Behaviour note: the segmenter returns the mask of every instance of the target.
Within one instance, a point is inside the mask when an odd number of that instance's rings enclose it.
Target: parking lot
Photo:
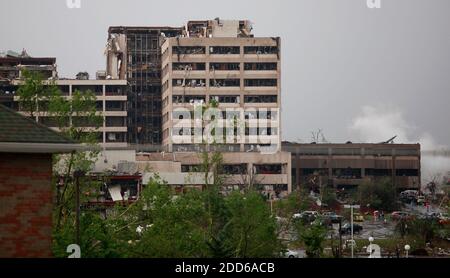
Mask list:
[[[365,220],[364,222],[354,222],[355,225],[360,225],[363,227],[362,231],[358,233],[354,232],[354,239],[367,239],[372,236],[375,239],[383,239],[391,237],[394,233],[396,222],[392,221],[388,221],[385,223],[382,221]],[[339,224],[335,222],[332,226],[332,230],[329,234],[329,237],[333,236],[335,238],[339,237]],[[293,231],[288,231],[290,232],[285,232],[280,235],[283,239],[288,241],[295,240],[295,235]],[[351,237],[350,233],[342,235],[344,239]],[[287,219],[280,219],[281,223],[286,223]],[[342,225],[343,225],[348,221],[344,221]]]
[[[355,224],[361,225],[363,228],[360,233],[354,233],[354,239],[367,239],[372,236],[374,239],[384,239],[389,237],[393,235],[395,227],[395,222],[389,222],[385,223],[381,221],[372,221],[368,221],[360,222],[355,222]],[[335,237],[339,236],[339,224],[333,224],[334,235]],[[350,233],[342,236],[344,238],[351,237]]]

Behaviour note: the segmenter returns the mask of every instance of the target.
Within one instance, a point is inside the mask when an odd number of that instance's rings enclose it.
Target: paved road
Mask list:
[[[384,239],[390,237],[394,234],[395,222],[390,221],[385,224],[384,222],[380,221],[363,221],[365,222],[354,223],[363,226],[363,230],[358,234],[354,234],[354,239],[367,239],[372,236],[375,239]],[[291,241],[296,239],[295,233],[292,231],[281,233],[280,238],[281,238],[287,241]],[[338,239],[339,235],[339,224],[333,224],[333,237]],[[344,235],[343,238],[345,239],[350,238],[350,235]],[[329,238],[331,238],[331,234],[330,232]]]

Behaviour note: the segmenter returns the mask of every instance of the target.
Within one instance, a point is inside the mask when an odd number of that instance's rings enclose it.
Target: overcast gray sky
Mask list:
[[[59,76],[73,78],[78,71],[87,71],[94,77],[96,70],[105,68],[104,50],[108,26],[115,25],[157,25],[180,26],[190,19],[250,19],[254,24],[254,35],[259,36],[280,36],[282,40],[282,83],[283,139],[310,142],[311,131],[321,128],[329,141],[375,141],[387,139],[398,133],[402,142],[416,142],[429,139],[438,145],[450,145],[450,0],[381,0],[381,9],[368,9],[365,0],[227,0],[155,1],[133,0],[81,0],[81,9],[68,9],[65,0],[0,0],[0,50],[20,50],[25,47],[31,56],[53,56],[57,58]]]

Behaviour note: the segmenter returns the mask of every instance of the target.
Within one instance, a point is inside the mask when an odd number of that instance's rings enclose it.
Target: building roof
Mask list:
[[[15,65],[19,64],[32,65],[52,65],[56,63],[56,58],[52,57],[14,57],[8,56],[6,57],[0,57],[0,64],[9,63],[15,64]]]
[[[185,27],[180,27],[160,26],[111,26],[107,29],[109,33],[122,33],[126,31],[129,32],[140,32],[145,31],[143,32],[150,31],[183,31]]]
[[[349,148],[373,147],[390,148],[415,148],[420,149],[420,143],[358,143],[349,142],[345,143],[301,143],[285,141],[282,141],[282,147],[291,147],[314,148],[323,147],[330,148],[328,147]]]
[[[29,118],[22,115],[0,104],[0,152],[12,152],[35,153],[45,153],[68,152],[74,150],[80,149],[81,146],[73,141],[65,137],[59,133],[45,126],[40,124]]]
[[[47,127],[36,122],[30,118],[23,116],[16,112],[0,104],[0,142],[11,142],[42,143],[75,143]]]

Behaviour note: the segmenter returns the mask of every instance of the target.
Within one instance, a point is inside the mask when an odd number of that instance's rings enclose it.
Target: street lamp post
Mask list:
[[[373,244],[372,246],[374,239],[371,235],[368,240],[369,240],[369,247],[368,249],[370,252],[369,258],[373,258],[374,257],[373,254],[374,250],[373,249]]]
[[[344,205],[344,208],[350,208],[351,210],[351,258],[354,258],[354,235],[353,218],[353,209],[355,208],[359,209],[360,207],[360,205]]]
[[[406,254],[406,258],[408,258],[410,247],[411,249],[410,245],[406,244],[408,245],[405,245],[404,247]]]

